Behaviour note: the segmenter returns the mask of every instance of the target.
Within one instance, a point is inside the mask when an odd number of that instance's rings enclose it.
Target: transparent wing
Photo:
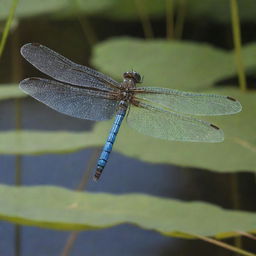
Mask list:
[[[57,80],[84,87],[92,87],[107,91],[112,91],[121,86],[118,82],[103,74],[85,66],[79,65],[71,61],[63,56],[44,46],[36,43],[30,43],[25,45],[21,49],[21,53],[24,58],[39,70]]]
[[[110,99],[110,93],[98,91],[95,91],[84,88],[73,86],[56,81],[39,78],[27,78],[20,82],[20,88],[26,93],[55,110],[64,114],[83,119],[96,120],[98,121],[103,120],[110,119],[115,112],[118,102]]]
[[[142,99],[156,103],[171,109],[171,110],[182,113],[196,115],[220,115],[233,114],[241,111],[242,108],[240,103],[236,100],[231,97],[211,94],[203,94],[186,92],[164,88],[157,88],[146,87],[142,88],[136,88],[136,98]]]
[[[163,110],[159,108],[154,107],[144,103],[139,103],[139,106],[131,105],[129,111],[127,118],[127,122],[129,126],[147,135],[162,139],[180,141],[203,142],[220,142],[224,140],[224,136],[223,131],[214,125],[207,122],[192,118],[193,117],[185,116],[172,112]]]

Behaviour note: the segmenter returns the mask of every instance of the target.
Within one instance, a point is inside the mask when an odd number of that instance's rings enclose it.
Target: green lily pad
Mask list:
[[[225,51],[211,46],[207,44],[177,41],[155,40],[146,40],[127,38],[117,38],[108,40],[99,44],[94,48],[92,60],[92,64],[100,70],[120,80],[123,72],[133,69],[144,75],[144,81],[143,85],[148,86],[155,86],[180,89],[180,90],[199,91],[208,88],[217,82],[232,76],[236,76],[236,71],[235,60],[233,52]],[[256,48],[256,44],[251,44],[243,48],[244,60],[246,68],[251,69],[256,67],[255,52]]]
[[[35,155],[53,153],[68,153],[84,149],[90,147],[98,146],[102,145],[104,140],[103,135],[97,134],[93,132],[76,132],[56,131],[44,131],[22,130],[20,131],[8,131],[0,132],[0,139],[1,143],[0,148],[0,154],[4,154],[7,155],[11,154],[30,155]]]
[[[47,0],[43,1],[37,0],[20,0],[18,4],[18,5],[15,16],[20,18],[21,17],[40,15],[47,13],[52,13],[63,8],[67,5],[68,1],[69,0]],[[12,1],[8,0],[3,0],[1,5],[5,7],[4,8],[0,8],[0,20],[5,19],[6,19],[9,13],[12,3]]]
[[[5,206],[0,208],[0,219],[9,221],[24,225],[31,225],[46,228],[66,230],[86,230],[106,228],[124,223],[130,223],[144,229],[157,231],[163,235],[170,236],[188,237],[187,233],[193,233],[197,235],[212,236],[216,236],[220,238],[234,236],[236,231],[256,232],[256,214],[247,212],[227,210],[221,208],[207,203],[199,202],[187,202],[162,198],[139,194],[114,195],[103,193],[75,192],[62,188],[51,186],[17,187],[13,186],[0,185],[0,204]]]
[[[88,14],[93,14],[104,10],[112,6],[114,0],[78,0],[74,1],[64,0],[46,0],[42,1],[38,0],[20,0],[16,12],[16,17],[21,18],[34,16],[38,15],[49,14],[58,14],[58,16],[63,15],[71,12],[74,16],[74,10]],[[5,7],[0,9],[0,20],[7,18],[12,1],[8,0],[3,0],[1,4]]]
[[[180,166],[194,167],[223,172],[248,171],[256,171],[256,138],[255,134],[256,126],[255,114],[256,106],[256,93],[251,92],[247,93],[242,93],[238,90],[229,88],[230,89],[218,89],[210,92],[218,94],[228,95],[237,98],[243,106],[242,112],[235,115],[206,118],[223,129],[225,134],[225,141],[222,143],[200,143],[176,142],[161,140],[138,133],[127,126],[126,122],[124,122],[118,135],[117,141],[114,146],[114,150],[120,152],[125,155],[147,162],[173,164]],[[52,132],[48,131],[9,131],[0,133],[0,154],[24,154],[65,153],[83,149],[83,148],[101,146],[104,144],[113,121],[97,123],[92,131],[75,133],[73,132],[56,131]],[[109,163],[111,166],[111,159]]]
[[[28,96],[24,93],[24,92],[20,90],[17,84],[9,84],[7,85],[0,85],[0,100],[4,100],[16,98],[20,98]]]

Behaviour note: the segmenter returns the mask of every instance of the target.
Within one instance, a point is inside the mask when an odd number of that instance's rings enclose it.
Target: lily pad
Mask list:
[[[201,43],[176,41],[156,40],[147,40],[127,38],[114,38],[98,44],[93,51],[92,63],[95,67],[108,74],[120,80],[123,72],[133,69],[144,75],[144,86],[154,86],[174,88],[182,90],[198,91],[209,88],[215,83],[231,76],[236,76],[235,58],[233,52],[231,52],[216,48],[210,45]],[[243,48],[244,60],[246,68],[251,70],[256,68],[255,54],[256,44],[250,44]]]
[[[110,8],[115,0],[78,0],[74,1],[64,0],[46,0],[42,1],[38,0],[20,0],[17,9],[16,13],[16,17],[21,18],[34,16],[46,14],[58,14],[58,17],[61,14],[63,17],[63,14],[72,13],[74,16],[74,10],[88,14],[94,14],[101,11],[105,10],[106,8]],[[0,8],[0,20],[7,18],[12,1],[8,0],[2,0],[1,3],[4,8]]]
[[[156,197],[147,195],[137,194],[115,195],[103,193],[76,192],[65,189],[52,186],[17,187],[4,185],[0,185],[0,204],[5,206],[0,208],[0,219],[13,222],[24,225],[31,225],[46,228],[65,230],[86,230],[106,228],[124,223],[130,223],[144,229],[156,231],[166,236],[176,236],[188,238],[185,233],[193,233],[197,235],[212,236],[216,236],[220,238],[234,236],[236,231],[256,232],[256,214],[243,211],[238,211],[226,210],[210,204],[201,202],[187,202]]]
[[[99,134],[101,132],[80,132],[52,131],[44,131],[23,130],[19,131],[8,131],[0,132],[0,154],[11,155],[9,154],[31,155],[35,155],[53,153],[67,153],[76,151],[81,150],[88,147],[92,147],[102,145],[104,140],[103,136]],[[104,129],[104,123],[102,127]]]
[[[21,17],[40,15],[47,13],[52,13],[63,8],[67,5],[68,1],[69,0],[47,0],[43,1],[37,0],[20,0],[18,4],[18,5],[15,16],[20,18]],[[0,8],[0,20],[5,19],[6,19],[9,13],[12,3],[12,1],[8,0],[1,0],[1,5],[5,7],[4,8]]]

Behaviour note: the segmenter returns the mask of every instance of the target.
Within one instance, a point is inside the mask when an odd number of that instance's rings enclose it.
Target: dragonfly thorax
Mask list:
[[[134,95],[134,91],[132,89],[136,88],[136,83],[140,83],[141,81],[141,77],[138,72],[133,71],[129,71],[131,72],[125,72],[123,75],[124,79],[121,85],[122,85],[121,94],[121,100],[128,102],[132,101]]]
[[[122,91],[121,95],[121,99],[124,101],[128,102],[132,100],[134,93],[128,88],[127,88],[123,91]]]

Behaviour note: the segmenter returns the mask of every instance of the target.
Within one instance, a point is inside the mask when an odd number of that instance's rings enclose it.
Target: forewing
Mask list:
[[[145,87],[143,88],[137,88],[137,92],[136,97],[142,99],[156,103],[166,107],[174,111],[181,113],[196,115],[222,115],[233,114],[241,111],[242,108],[240,103],[236,100],[231,97],[211,94],[205,94],[185,92],[181,91],[164,88],[157,88]]]
[[[89,90],[85,88],[78,87],[56,81],[39,78],[27,78],[20,82],[20,88],[26,93],[55,110],[64,114],[75,117],[83,119],[94,120],[98,121],[103,120],[110,119],[115,112],[118,102],[110,99],[110,93],[106,92],[97,91]]]
[[[158,138],[163,139],[179,141],[204,142],[220,142],[224,140],[224,135],[222,130],[215,126],[207,122],[196,119],[188,116],[184,116],[170,111],[166,111],[162,109],[154,107],[144,103],[139,103],[139,106],[131,105],[129,111],[127,119],[128,125],[133,128],[144,134]]]
[[[29,43],[21,47],[21,53],[24,58],[39,70],[57,80],[79,86],[86,87],[92,87],[107,91],[113,91],[120,87],[119,83],[111,78],[103,74],[85,66],[80,65],[73,62],[63,56],[44,46],[39,44],[33,43]]]

